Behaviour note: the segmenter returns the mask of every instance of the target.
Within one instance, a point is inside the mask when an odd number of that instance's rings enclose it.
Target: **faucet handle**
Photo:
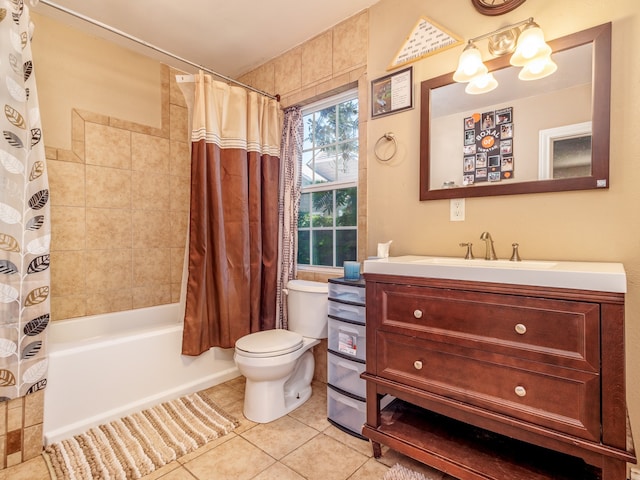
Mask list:
[[[510,261],[521,261],[518,250],[519,244],[517,243],[512,243],[513,251],[512,250],[512,255],[510,259]]]
[[[466,247],[465,259],[474,259],[474,256],[472,250],[472,243],[470,242],[464,242],[459,244],[460,247]]]

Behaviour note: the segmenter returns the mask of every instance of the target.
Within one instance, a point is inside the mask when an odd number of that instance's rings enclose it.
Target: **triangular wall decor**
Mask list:
[[[421,17],[386,70],[391,70],[434,54],[441,50],[451,48],[462,43],[462,39],[429,19],[425,17]]]

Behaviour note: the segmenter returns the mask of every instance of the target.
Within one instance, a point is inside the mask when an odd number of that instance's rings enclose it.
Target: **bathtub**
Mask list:
[[[52,322],[48,338],[49,369],[44,398],[44,435],[46,444],[57,442],[93,427],[170,399],[224,382],[240,375],[233,360],[233,349],[214,348],[198,357],[181,356],[182,330],[182,311],[179,303],[160,306]]]

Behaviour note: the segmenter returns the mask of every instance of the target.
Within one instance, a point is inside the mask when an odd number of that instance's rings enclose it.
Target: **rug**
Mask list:
[[[409,469],[399,464],[396,464],[388,470],[383,476],[383,480],[431,480],[422,474]]]
[[[151,473],[158,468],[202,446],[208,442],[232,431],[240,422],[226,413],[204,394],[194,393],[159,405],[91,429],[84,433],[48,446],[43,453],[53,480],[90,480],[99,478],[105,480],[127,480],[138,479]]]

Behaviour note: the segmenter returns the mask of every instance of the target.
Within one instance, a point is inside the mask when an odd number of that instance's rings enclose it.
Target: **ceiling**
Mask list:
[[[45,15],[91,34],[110,40],[168,64],[190,71],[196,71],[193,66],[177,63],[156,50],[141,46],[123,36],[119,36],[91,23],[68,14],[54,7],[70,10],[99,23],[110,26],[157,48],[229,77],[235,78],[313,37],[374,4],[379,0],[324,0],[316,2],[297,0],[70,0],[30,0],[32,11]]]

